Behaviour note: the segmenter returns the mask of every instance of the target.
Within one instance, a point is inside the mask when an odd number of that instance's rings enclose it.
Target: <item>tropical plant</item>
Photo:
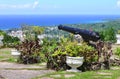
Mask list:
[[[120,47],[119,47],[115,49],[115,54],[119,56],[120,58]]]
[[[3,37],[6,33],[4,31],[0,30],[0,37],[2,35]]]
[[[100,36],[103,41],[112,42],[114,42],[112,43],[116,42],[116,35],[115,30],[111,27],[107,28],[106,29],[101,31],[100,34]]]
[[[43,27],[37,26],[32,26],[33,33],[35,34],[35,39],[37,39],[37,36],[43,33],[44,29]]]
[[[94,48],[94,47],[89,46],[85,43],[81,44],[82,45],[77,45],[77,43],[75,42],[66,42],[69,43],[63,46],[65,47],[59,47],[58,50],[55,51],[53,55],[52,53],[52,56],[64,55],[76,57],[84,57],[85,62],[91,62],[97,60],[96,56],[97,58],[96,54],[97,56],[97,52]]]
[[[22,63],[27,64],[39,63],[40,61],[40,55],[41,45],[39,45],[39,40],[26,40],[24,41],[20,44],[16,46],[16,48],[21,54],[18,60],[18,62]]]
[[[23,25],[22,28],[23,32],[25,33],[26,39],[31,39],[36,40],[38,35],[42,34],[44,32],[44,28],[39,26],[31,26]]]
[[[87,45],[88,44],[83,43],[82,45],[78,45],[77,42],[72,41],[72,42],[70,41],[66,38],[62,38],[61,41],[57,44],[58,45],[54,47],[54,51],[53,51],[46,56],[49,62],[47,63],[47,67],[52,69],[59,70],[65,70],[71,67],[67,66],[66,61],[66,56],[72,56],[77,57],[79,56],[82,57],[80,56],[84,57],[84,62],[93,62],[97,61],[97,57],[98,59],[97,55],[97,51],[92,47]]]
[[[118,34],[120,34],[120,30],[118,30]]]
[[[13,47],[18,44],[20,43],[20,39],[17,37],[15,37],[5,34],[4,37],[3,41],[2,39],[4,46],[5,47]]]

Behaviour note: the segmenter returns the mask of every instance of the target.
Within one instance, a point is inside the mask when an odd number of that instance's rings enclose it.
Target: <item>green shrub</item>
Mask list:
[[[115,54],[119,56],[120,58],[120,48],[116,48],[115,50]]]
[[[25,39],[29,39],[27,40],[31,39],[36,40],[38,35],[40,35],[44,32],[44,28],[39,26],[32,26],[24,25],[23,24],[22,29],[25,35]]]
[[[0,37],[2,35],[3,37],[6,33],[4,31],[0,30]]]
[[[111,42],[115,43],[116,41],[116,35],[115,31],[112,27],[108,27],[110,28],[107,28],[103,30],[100,32],[100,36],[103,41]]]
[[[65,45],[62,47],[63,46],[60,47],[59,45],[58,50],[54,51],[54,54],[53,52],[52,56],[56,56],[65,55],[75,57],[84,57],[85,62],[90,62],[94,61],[94,63],[97,59],[96,54],[97,56],[97,52],[93,47],[89,46],[85,43],[84,43],[81,45],[77,45],[77,43],[75,42],[66,42],[69,43]]]
[[[64,38],[57,44],[58,45],[54,47],[52,52],[48,52],[46,58],[47,56],[47,68],[58,70],[65,70],[71,67],[67,66],[66,61],[66,56],[72,56],[76,57],[78,56],[82,57],[80,56],[84,57],[84,62],[89,62],[87,63],[92,62],[93,62],[97,61],[98,55],[97,56],[97,52],[93,47],[86,45],[88,44],[83,43],[82,45],[77,45],[77,42],[72,41],[72,42],[65,38]],[[51,44],[51,46],[54,46],[54,44]]]
[[[18,62],[22,63],[27,64],[39,63],[40,61],[40,55],[41,45],[39,45],[39,41],[37,40],[26,40],[20,44],[16,46],[16,48],[21,54],[18,60]]]
[[[4,35],[4,39],[2,40],[4,45],[4,47],[14,47],[18,44],[20,43],[20,39],[17,37],[10,36],[6,34]]]

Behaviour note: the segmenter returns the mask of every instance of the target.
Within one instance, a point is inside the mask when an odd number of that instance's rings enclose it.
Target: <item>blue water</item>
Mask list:
[[[105,21],[107,19],[116,19],[120,18],[120,15],[0,15],[0,29],[7,29],[14,28],[18,28],[22,27],[20,26],[24,24],[31,25],[46,26],[52,26],[62,24],[77,24],[92,23],[96,23]]]

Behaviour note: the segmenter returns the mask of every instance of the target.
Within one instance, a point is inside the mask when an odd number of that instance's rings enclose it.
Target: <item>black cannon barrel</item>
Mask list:
[[[95,41],[95,42],[99,40],[100,38],[99,33],[97,32],[92,31],[88,30],[75,28],[61,25],[59,25],[58,28],[59,30],[63,30],[74,34],[78,34],[81,35],[85,42],[86,41],[90,41],[91,39],[91,41]]]

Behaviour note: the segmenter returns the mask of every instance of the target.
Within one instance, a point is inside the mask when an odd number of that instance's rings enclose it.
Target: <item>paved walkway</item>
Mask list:
[[[6,79],[27,79],[36,78],[34,77],[44,75],[51,72],[55,72],[51,70],[45,70],[45,65],[38,66],[36,65],[28,65],[20,64],[12,63],[4,62],[0,62],[0,75]],[[1,77],[0,79],[2,79]]]
[[[28,65],[15,63],[2,62],[0,62],[0,69],[7,68],[14,68],[18,69],[25,68],[45,68],[45,65],[39,65],[41,66],[33,65]]]

